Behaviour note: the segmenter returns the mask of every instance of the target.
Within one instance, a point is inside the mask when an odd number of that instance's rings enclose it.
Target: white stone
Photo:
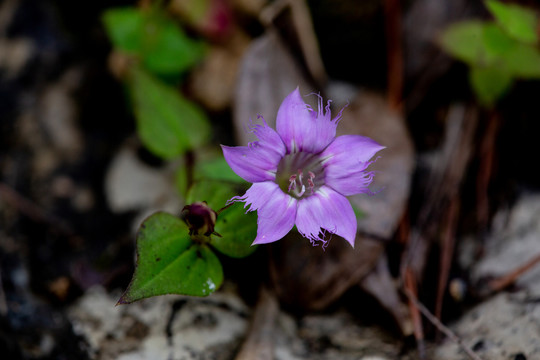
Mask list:
[[[109,205],[114,212],[122,212],[134,210],[143,210],[139,220],[158,210],[168,211],[174,213],[179,212],[181,204],[173,184],[173,173],[168,168],[160,169],[153,168],[140,161],[137,157],[134,148],[126,144],[116,155],[111,163],[106,175],[105,184],[105,189]]]

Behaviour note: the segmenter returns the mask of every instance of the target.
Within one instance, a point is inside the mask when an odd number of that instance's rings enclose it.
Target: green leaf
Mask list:
[[[538,41],[538,36],[537,32],[538,26],[538,17],[534,11],[534,10],[514,4],[506,4],[493,0],[486,1],[486,6],[496,19],[500,26],[512,37],[522,42],[530,44],[536,44]]]
[[[484,30],[486,26],[486,23],[478,21],[467,21],[449,25],[438,38],[439,45],[447,52],[458,59],[471,64],[481,63],[486,61],[486,53],[484,43]]]
[[[486,106],[491,107],[509,88],[512,83],[512,76],[508,73],[496,68],[481,68],[472,66],[470,70],[470,80],[472,87],[481,103]]]
[[[526,79],[536,79],[540,78],[540,53],[539,49],[533,46],[524,44],[519,44],[511,50],[503,55],[504,65],[509,72],[516,77]]]
[[[131,7],[124,7],[107,10],[102,17],[107,32],[114,46],[121,51],[136,55],[141,59],[145,67],[152,72],[163,75],[171,75],[180,74],[194,65],[202,58],[204,51],[204,45],[187,37],[178,25],[157,8],[146,11],[139,10]]]
[[[171,19],[160,13],[150,13],[155,16],[147,16],[143,29],[143,38],[141,50],[143,55],[143,62],[146,67],[153,72],[161,74],[178,74],[190,68],[194,65],[201,59],[204,52],[204,48],[202,44],[194,41],[187,37],[181,29]]]
[[[223,280],[223,272],[221,264],[216,256],[206,245],[194,243],[189,236],[187,227],[180,219],[167,213],[159,212],[149,217],[143,222],[137,235],[137,264],[133,278],[128,288],[117,303],[126,304],[153,296],[169,294],[180,294],[198,296],[206,296],[218,289]]]
[[[520,44],[516,40],[512,38],[499,27],[494,24],[486,23],[483,29],[483,46],[482,50],[485,54],[485,58],[487,63],[492,64],[503,63],[505,54],[514,50],[514,48]]]
[[[506,75],[521,78],[540,78],[540,51],[534,46],[522,43],[512,38],[500,28],[494,24],[470,21],[452,25],[445,30],[439,39],[440,45],[453,56],[475,67],[499,69]]]
[[[350,203],[351,203],[353,210],[354,213],[357,220],[358,220],[362,219],[366,217],[366,213],[355,204],[356,203],[351,201]]]
[[[453,56],[471,65],[484,66],[499,66],[504,64],[504,58],[507,53],[512,51],[518,44],[515,40],[511,38],[495,24],[476,21],[467,21],[451,25],[443,32],[439,38],[439,43],[443,49]]]
[[[218,215],[214,231],[221,235],[221,237],[212,234],[210,243],[215,249],[228,256],[236,258],[244,257],[251,254],[257,248],[251,244],[256,237],[257,229],[257,216],[256,212],[251,212],[246,214],[246,210],[241,203],[236,203],[225,209]],[[225,202],[243,190],[236,184],[222,181],[208,180],[203,180],[195,183],[191,188],[188,194],[186,202],[191,203],[198,201],[206,201],[211,208],[217,211],[225,206]]]
[[[148,74],[141,69],[134,68],[131,75],[129,84],[134,105],[138,133],[145,146],[156,155],[167,159],[177,156],[187,150],[203,144],[209,136],[210,130],[209,123],[204,112],[194,104],[183,98],[179,92]]]
[[[129,53],[139,53],[141,48],[141,31],[143,24],[143,18],[141,12],[135,8],[129,7],[121,8],[110,9],[105,12],[103,16],[103,22],[108,35],[115,47]]]
[[[234,184],[212,180],[202,180],[194,183],[189,190],[186,199],[186,203],[190,204],[199,201],[206,201],[209,206],[214,210],[217,211],[224,207],[229,199],[236,195],[236,187]]]
[[[242,184],[243,186],[247,187],[248,183],[237,175],[234,172],[229,166],[220,151],[219,155],[214,154],[208,158],[208,156],[201,156],[205,160],[199,160],[200,152],[196,152],[195,163],[193,173],[193,181],[196,182],[206,180],[217,180],[230,183]],[[180,166],[177,170],[175,176],[175,186],[179,193],[184,197],[186,197],[188,189],[188,174],[186,166]]]
[[[248,256],[256,250],[257,246],[251,246],[256,237],[257,231],[257,216],[256,212],[250,212],[246,214],[246,210],[242,203],[235,203],[220,213],[216,222],[215,231],[223,237],[212,236],[210,242],[213,247],[225,255],[236,258]]]
[[[230,167],[222,156],[210,160],[197,162],[197,164],[195,168],[196,172],[195,177],[198,179],[207,179],[220,180],[232,182],[236,183],[247,184],[247,182],[238,176]]]

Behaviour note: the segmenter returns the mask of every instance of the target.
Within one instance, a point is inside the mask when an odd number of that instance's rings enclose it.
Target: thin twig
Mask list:
[[[7,315],[8,311],[8,307],[6,297],[4,290],[2,279],[2,269],[0,265],[0,315],[5,316]]]
[[[531,269],[540,262],[540,253],[524,264],[518,267],[509,273],[505,275],[490,281],[488,284],[489,289],[493,292],[497,292],[507,287],[515,282],[517,278],[526,272]]]
[[[194,180],[194,176],[195,158],[194,152],[190,150],[185,153],[184,157],[186,172],[186,191],[190,189],[193,184]]]
[[[500,120],[498,114],[493,110],[488,116],[486,129],[482,136],[479,155],[480,159],[478,174],[476,181],[477,220],[480,231],[485,231],[488,225],[489,213],[489,185],[493,174],[496,155],[496,140],[500,126]]]
[[[431,168],[427,176],[424,187],[426,190],[422,204],[417,217],[416,224],[412,227],[409,241],[403,257],[401,268],[403,272],[406,267],[411,267],[414,271],[417,278],[423,273],[431,241],[437,236],[439,229],[439,224],[450,199],[458,195],[464,178],[466,169],[470,161],[478,118],[476,109],[460,104],[450,106],[446,121],[445,138],[437,162]]]
[[[0,183],[0,199],[13,207],[22,214],[39,223],[45,223],[51,225],[63,234],[69,236],[74,236],[75,234],[69,225],[62,219],[48,213],[36,204],[20,194],[16,190],[4,183]]]
[[[463,343],[461,339],[451,330],[447,327],[428,310],[414,295],[411,291],[404,287],[404,293],[408,298],[418,309],[437,329],[443,333],[449,338],[460,346],[471,359],[476,360],[483,360],[467,346]]]
[[[420,314],[418,309],[412,301],[409,301],[409,308],[414,328],[414,333],[417,345],[418,352],[420,360],[425,358],[424,333]],[[405,290],[413,294],[417,294],[417,286],[414,274],[411,268],[407,268],[405,272],[404,285]]]
[[[435,307],[435,315],[439,320],[441,318],[444,296],[448,281],[455,245],[455,232],[457,223],[459,207],[457,195],[456,197],[451,198],[447,212],[447,217],[444,232],[442,236],[442,244],[440,252],[440,269],[438,283],[437,295]]]
[[[293,22],[299,39],[300,45],[308,71],[320,87],[325,86],[328,80],[328,77],[322,60],[319,46],[314,27],[307,4],[305,0],[300,1],[296,0],[290,2]]]
[[[235,203],[233,202],[230,203],[225,206],[221,208],[217,211],[218,217],[219,215],[219,214],[225,210],[230,207]]]

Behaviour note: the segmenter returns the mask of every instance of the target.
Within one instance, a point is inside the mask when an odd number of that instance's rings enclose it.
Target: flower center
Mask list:
[[[286,155],[281,160],[277,169],[276,180],[282,191],[286,192],[298,199],[305,197],[311,196],[320,186],[324,185],[324,170],[317,155],[304,152],[299,152]]]

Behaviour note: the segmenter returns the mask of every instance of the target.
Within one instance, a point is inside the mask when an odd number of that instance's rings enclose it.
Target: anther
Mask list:
[[[313,195],[314,187],[315,186],[313,180],[315,177],[314,173],[310,171],[308,173],[309,177],[307,181],[309,186],[310,191],[310,195]]]

